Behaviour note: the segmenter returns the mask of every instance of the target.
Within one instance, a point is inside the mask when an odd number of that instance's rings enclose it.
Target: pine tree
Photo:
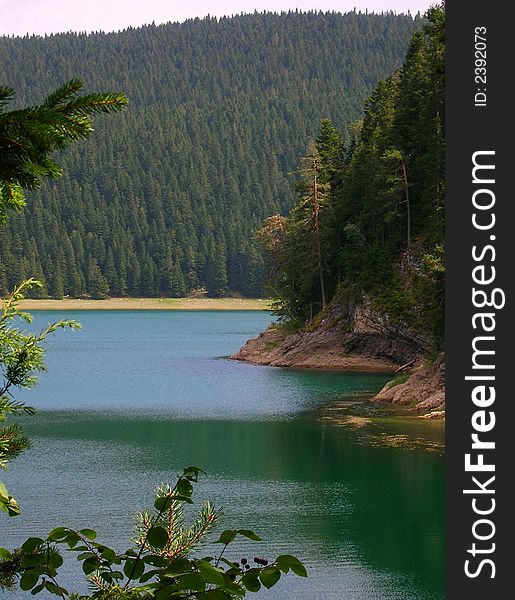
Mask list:
[[[109,291],[109,287],[107,281],[101,271],[99,266],[94,258],[90,258],[88,266],[88,273],[87,278],[88,288],[93,299],[104,299],[108,297]]]

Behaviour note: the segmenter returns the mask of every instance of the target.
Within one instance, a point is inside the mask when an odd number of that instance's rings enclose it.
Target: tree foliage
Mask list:
[[[256,556],[253,560],[228,558],[232,542],[239,536],[257,542],[261,539],[252,530],[243,529],[222,531],[215,543],[220,549],[211,556],[192,555],[194,548],[204,541],[219,515],[209,504],[205,504],[191,528],[184,528],[183,511],[184,505],[193,503],[193,487],[202,471],[196,467],[191,466],[184,469],[174,487],[160,486],[157,492],[153,510],[138,514],[136,545],[121,553],[97,541],[97,533],[91,529],[74,530],[64,527],[55,528],[45,537],[31,537],[17,550],[11,552],[0,547],[0,586],[11,588],[15,586],[34,595],[47,592],[58,597],[79,600],[90,598],[102,600],[149,599],[163,600],[171,598],[205,600],[225,600],[244,597],[247,592],[258,592],[262,587],[271,589],[288,571],[303,577],[308,575],[302,563],[293,555],[280,555],[274,561]],[[88,594],[72,593],[58,583],[59,571],[64,562],[59,548],[75,553],[92,592]]]
[[[9,462],[29,446],[29,441],[18,423],[5,422],[20,413],[34,414],[34,409],[13,397],[14,390],[22,388],[32,388],[37,382],[37,373],[45,370],[44,357],[44,344],[47,337],[59,329],[71,328],[75,329],[80,326],[73,320],[62,320],[50,324],[38,333],[29,332],[17,326],[17,321],[32,322],[32,315],[20,310],[18,304],[28,290],[41,284],[34,280],[28,280],[21,284],[3,300],[0,318],[0,367],[1,371],[0,394],[0,469],[7,469]],[[9,493],[0,480],[0,509],[12,516],[19,514],[19,507],[17,502]]]

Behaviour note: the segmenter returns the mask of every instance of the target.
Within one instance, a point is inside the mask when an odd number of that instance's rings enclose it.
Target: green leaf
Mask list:
[[[262,539],[255,533],[253,531],[244,529],[239,529],[236,533],[254,541],[261,541]]]
[[[246,595],[245,589],[243,587],[236,583],[231,581],[231,582],[226,581],[223,588],[224,590],[228,591],[231,598],[234,596],[240,596],[242,597]]]
[[[41,566],[46,564],[46,553],[38,552],[40,553],[28,554],[22,557],[21,565],[24,569],[28,569]]]
[[[177,484],[177,486],[176,490],[178,495],[188,496],[188,497],[192,495],[193,490],[193,486],[192,485],[188,479],[180,479]]]
[[[232,542],[238,534],[243,536],[254,541],[261,541],[261,538],[251,530],[243,529],[238,530],[226,530],[222,532],[219,538],[215,543],[219,543],[228,544]]]
[[[110,548],[104,545],[98,544],[94,544],[100,553],[103,559],[104,559],[110,563],[120,564],[120,560],[118,558],[117,554]]]
[[[291,568],[292,571],[299,576],[303,577],[307,577],[307,572],[304,566],[300,560],[294,556],[290,555],[280,555],[276,560],[277,567],[287,574],[288,570],[287,567]]]
[[[280,580],[281,574],[279,570],[275,567],[268,567],[263,569],[259,575],[259,578],[262,584],[268,589],[272,587]]]
[[[69,533],[68,534],[64,540],[70,549],[73,549],[81,540],[81,538],[73,531],[69,531]]]
[[[193,500],[188,496],[183,495],[179,494],[174,494],[173,499],[174,501],[178,501],[185,502],[191,504],[193,504]]]
[[[295,562],[290,563],[291,570],[297,575],[302,577],[306,577],[308,576],[307,571],[303,564],[299,561]]]
[[[30,553],[41,547],[44,542],[44,540],[40,538],[35,537],[31,537],[26,540],[21,547],[22,552],[26,553]]]
[[[57,527],[50,532],[47,537],[48,542],[49,541],[56,541],[65,539],[68,535],[69,535],[70,531],[68,528],[62,527]]]
[[[112,579],[122,580],[124,577],[123,573],[119,571],[114,571],[110,573]]]
[[[82,561],[90,558],[94,558],[96,556],[95,553],[89,550],[88,551],[82,552],[81,553],[77,555],[77,560]]]
[[[162,497],[157,497],[154,503],[154,505],[155,509],[159,512],[163,512],[168,509],[169,509],[173,501],[171,497],[169,496],[160,496]]]
[[[42,591],[45,587],[44,582],[36,586],[31,590],[31,594],[34,595],[35,595]]]
[[[21,512],[20,508],[17,502],[14,498],[10,498],[8,503],[6,506],[9,517],[18,516],[22,513]]]
[[[12,496],[6,499],[0,497],[0,508],[3,512],[7,512],[10,517],[19,516],[21,512],[20,508],[16,500]]]
[[[19,583],[21,589],[25,591],[31,590],[37,583],[39,579],[39,572],[34,570],[27,570],[22,576]]]
[[[239,565],[222,557],[221,560],[221,561],[232,569],[238,569],[239,571]]]
[[[145,583],[151,579],[155,576],[159,575],[162,571],[159,569],[154,569],[145,573],[140,577],[139,578],[139,582],[141,583]]]
[[[55,552],[51,553],[50,553],[48,557],[47,556],[49,566],[55,569],[58,569],[63,563],[63,557],[59,554]]]
[[[177,584],[177,589],[182,590],[205,591],[206,582],[203,575],[199,573],[188,573],[180,577]]]
[[[206,474],[204,473],[206,472],[199,468],[194,466],[189,466],[191,467],[184,468],[183,471],[183,477],[195,482],[198,480],[198,475],[201,473]]]
[[[134,579],[138,579],[144,574],[145,568],[145,563],[140,559],[134,559],[130,558],[126,560],[123,568],[125,575],[129,578]]]
[[[148,544],[155,548],[162,549],[166,547],[168,543],[168,532],[164,527],[160,526],[153,526],[151,530],[149,531],[147,539]]]
[[[192,562],[186,559],[176,559],[172,561],[167,566],[165,571],[167,575],[173,575],[187,572],[192,570],[193,566]]]
[[[87,559],[83,562],[82,567],[83,572],[87,575],[89,575],[99,568],[101,564],[96,557],[92,557]]]
[[[202,561],[197,561],[196,565],[198,569],[202,574],[206,582],[209,583],[224,586],[224,578],[221,570],[218,569],[208,562]]]
[[[246,572],[242,579],[242,583],[249,591],[254,592],[258,592],[261,588],[261,584],[258,577],[258,573],[253,570]]]
[[[97,534],[94,530],[88,529],[81,529],[79,532],[79,534],[83,535],[85,537],[90,540],[95,540],[97,536]]]
[[[197,600],[230,600],[231,596],[226,592],[222,590],[217,589],[213,589],[206,592],[202,592],[197,594],[196,595]]]
[[[154,600],[170,600],[170,598],[184,598],[184,595],[177,595],[177,589],[174,581],[173,583],[167,583],[159,589],[154,593]]]
[[[167,565],[168,564],[168,560],[162,556],[153,554],[149,554],[151,555],[146,555],[143,557],[143,561],[147,564],[149,564],[158,567],[163,567]]]
[[[65,589],[49,581],[44,582],[44,587],[51,593],[58,596],[62,597],[66,593]]]
[[[155,499],[154,506],[158,512],[163,512],[169,508],[170,508],[171,504],[176,501],[181,502],[185,502],[191,504],[194,502],[189,496],[181,494],[174,494],[173,496],[169,496],[159,497]]]
[[[8,560],[11,558],[11,554],[9,550],[0,547],[0,559],[7,560]]]
[[[237,534],[238,533],[234,530],[226,530],[221,533],[219,538],[215,543],[229,544],[230,543],[234,540]]]

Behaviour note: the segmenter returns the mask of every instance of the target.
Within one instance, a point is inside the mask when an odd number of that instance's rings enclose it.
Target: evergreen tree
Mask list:
[[[88,266],[87,280],[88,288],[90,291],[92,299],[103,299],[108,297],[109,291],[109,286],[104,276],[101,271],[99,266],[94,258],[90,258]]]

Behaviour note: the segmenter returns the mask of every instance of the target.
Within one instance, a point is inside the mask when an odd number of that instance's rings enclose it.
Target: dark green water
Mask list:
[[[105,541],[123,549],[131,532],[131,514],[151,503],[153,487],[160,482],[171,481],[182,466],[194,463],[209,472],[198,487],[198,501],[206,497],[224,508],[223,528],[252,527],[266,540],[253,549],[245,544],[236,547],[233,557],[295,553],[307,564],[309,579],[292,578],[260,596],[265,600],[434,600],[443,598],[443,428],[438,424],[381,415],[356,402],[380,388],[388,377],[381,375],[292,371],[241,364],[223,358],[264,328],[271,318],[264,312],[127,312],[83,312],[66,315],[83,322],[82,332],[59,334],[51,340],[48,353],[48,371],[37,388],[23,396],[41,411],[23,422],[33,441],[33,448],[18,459],[3,480],[22,502],[23,516],[15,520],[2,518],[0,545],[12,546],[25,537],[45,532],[56,525],[93,526]],[[36,327],[65,315],[37,312]],[[70,576],[68,584],[80,580]]]

